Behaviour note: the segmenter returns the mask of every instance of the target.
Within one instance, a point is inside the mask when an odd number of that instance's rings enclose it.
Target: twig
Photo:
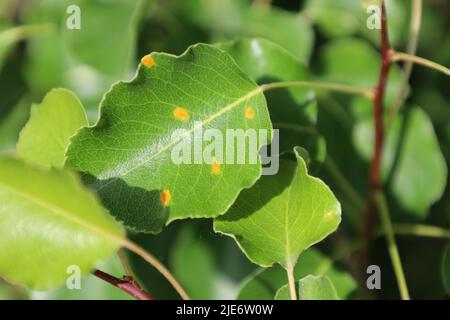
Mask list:
[[[373,196],[381,189],[381,167],[383,143],[384,136],[383,121],[384,98],[391,61],[392,51],[390,47],[387,29],[387,25],[386,8],[383,0],[382,2],[381,19],[381,53],[382,61],[379,80],[375,91],[375,95],[373,101],[373,110],[375,126],[375,143],[373,157],[370,168],[369,177],[369,182],[370,192],[366,210],[364,225],[365,251],[365,256],[367,256],[373,236],[374,216],[374,201]]]
[[[404,300],[409,300],[410,298],[400,257],[399,254],[394,235],[394,231],[392,225],[389,212],[383,192],[377,191],[374,195],[374,200],[377,206],[378,210],[385,234],[389,252],[392,264],[397,281],[401,297]]]
[[[417,236],[436,238],[450,239],[450,230],[434,226],[418,224],[393,224],[393,230],[396,235]],[[378,230],[377,234],[385,234],[385,230]]]
[[[399,52],[393,52],[391,59],[393,62],[400,61],[405,61],[409,63],[414,63],[419,64],[438,71],[444,73],[445,75],[450,76],[450,69],[444,66],[430,60],[405,53]]]
[[[155,300],[152,296],[143,290],[134,279],[130,276],[125,276],[121,279],[115,277],[111,275],[99,270],[95,270],[93,273],[95,276],[115,286],[130,295],[139,300]]]
[[[421,23],[422,9],[422,0],[412,0],[411,15],[410,30],[409,39],[406,52],[411,55],[415,55],[417,48]],[[399,93],[390,110],[389,117],[389,123],[391,123],[404,101],[405,101],[410,77],[412,71],[413,63],[411,62],[406,62],[403,67],[403,77],[401,87]]]

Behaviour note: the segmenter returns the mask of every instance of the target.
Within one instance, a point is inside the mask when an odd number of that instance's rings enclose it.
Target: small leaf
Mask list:
[[[299,300],[339,300],[337,295],[336,290],[333,284],[329,278],[325,276],[316,276],[308,275],[300,280],[298,284],[298,296]],[[290,295],[289,286],[286,284],[278,290],[275,296],[275,300],[290,300]]]
[[[442,276],[444,287],[448,295],[450,295],[450,245],[448,245],[444,251],[444,255],[443,255],[441,271],[442,272]]]
[[[121,226],[109,216],[92,194],[84,189],[74,174],[65,171],[37,169],[16,159],[3,157],[0,162],[0,275],[10,282],[25,285],[36,290],[46,290],[61,285],[68,278],[67,267],[74,264],[79,267],[82,275],[90,272],[98,261],[105,260],[115,252],[124,240],[124,232]]]
[[[71,91],[60,88],[51,90],[45,97],[41,104],[32,106],[31,115],[29,121],[21,132],[17,148],[17,152],[20,157],[32,163],[43,166],[48,167],[62,168],[65,160],[65,152],[69,144],[69,138],[75,134],[82,127],[88,125],[88,123],[84,109],[79,100]]]
[[[324,182],[307,174],[307,169],[304,161],[296,151],[297,163],[284,161],[280,162],[280,172],[274,176],[264,176],[250,190],[244,190],[227,214],[215,219],[214,227],[215,231],[228,235],[234,238],[247,256],[251,261],[262,266],[270,266],[277,262],[284,267],[295,265],[300,254],[310,246],[322,240],[336,229],[341,220],[341,208],[340,204],[334,195]]]
[[[328,276],[335,286],[339,298],[345,299],[357,288],[357,284],[350,274],[341,270],[334,265],[332,260],[324,256],[318,251],[311,247],[301,255],[300,261],[296,266],[294,270],[294,276],[297,281],[309,274],[320,276]],[[281,267],[277,265],[269,268],[260,270],[250,276],[242,285],[237,299],[242,300],[271,300],[275,296],[277,289],[287,282],[286,271]]]
[[[257,85],[243,74],[229,55],[223,51],[212,46],[200,44],[190,47],[181,57],[162,53],[153,53],[143,58],[136,77],[132,82],[116,84],[105,96],[102,103],[100,120],[94,127],[82,129],[73,139],[68,151],[68,165],[76,170],[88,173],[103,181],[110,179],[111,182],[122,180],[129,185],[151,191],[160,191],[159,201],[168,211],[168,223],[174,220],[191,217],[213,217],[224,213],[234,201],[241,190],[251,186],[262,175],[259,154],[254,164],[208,164],[203,161],[198,164],[175,164],[172,158],[173,148],[183,142],[191,148],[194,135],[201,134],[203,129],[218,129],[224,138],[229,129],[257,130],[266,129],[268,139],[260,139],[256,145],[257,150],[271,140],[271,125],[264,96]],[[230,152],[236,154],[237,149],[233,139],[227,139],[223,144],[224,149],[233,148]],[[187,133],[173,139],[173,134],[178,129],[185,129]],[[201,141],[203,151],[210,142]],[[251,117],[246,117],[249,107],[252,112]],[[245,155],[247,160],[250,152],[247,147]]]

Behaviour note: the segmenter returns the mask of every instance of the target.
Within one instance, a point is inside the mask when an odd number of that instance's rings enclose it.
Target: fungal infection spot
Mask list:
[[[189,119],[189,115],[187,110],[181,107],[176,107],[173,111],[173,115],[175,119],[182,121],[186,121]]]
[[[148,55],[144,56],[141,60],[142,64],[147,67],[151,67],[155,65],[155,61],[154,61],[153,57],[150,56],[152,55]]]
[[[171,194],[169,190],[164,190],[161,192],[160,199],[162,204],[166,207],[169,205],[171,198]]]
[[[325,216],[325,218],[329,219],[333,217],[335,215],[334,211],[328,211],[330,212],[326,212],[324,216]]]
[[[220,164],[216,162],[214,162],[211,166],[211,170],[213,174],[220,174],[221,172],[221,164]]]
[[[254,117],[254,111],[252,106],[248,106],[245,111],[245,114],[246,118],[251,119],[255,118]]]

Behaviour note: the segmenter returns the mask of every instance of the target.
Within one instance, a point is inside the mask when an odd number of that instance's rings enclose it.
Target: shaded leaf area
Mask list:
[[[302,254],[301,259],[295,268],[294,273],[295,279],[299,280],[310,274],[318,276],[328,276],[334,284],[339,298],[344,299],[349,298],[350,294],[355,290],[357,286],[356,282],[351,275],[344,271],[334,264],[332,260],[328,258],[315,249],[309,249]],[[274,266],[269,268],[259,270],[247,278],[240,289],[237,299],[242,300],[272,300],[276,294],[277,290],[287,282],[287,278],[285,270],[279,266]]]
[[[145,58],[139,68],[136,78],[131,82],[119,82],[107,93],[102,103],[100,120],[94,127],[84,128],[73,138],[67,154],[67,164],[73,169],[93,175],[99,180],[121,179],[131,186],[151,191],[161,190],[161,204],[170,208],[167,222],[188,217],[213,217],[224,213],[234,201],[241,190],[252,185],[261,176],[261,167],[258,150],[271,140],[271,124],[264,97],[255,83],[245,76],[228,54],[212,46],[200,44],[190,47],[181,57],[160,53],[153,53]],[[228,137],[227,131],[236,130],[258,132],[264,128],[266,137],[257,134],[253,146],[246,140],[240,142]],[[202,158],[211,142],[203,138],[203,132],[211,128],[223,139],[218,148],[208,149],[213,161]],[[178,165],[173,158],[179,156],[183,157]],[[200,152],[196,150],[195,144],[200,146]],[[244,164],[238,162],[244,157]]]
[[[285,268],[294,267],[301,253],[310,246],[322,240],[336,229],[341,220],[341,208],[340,204],[326,184],[318,179],[308,175],[306,165],[296,149],[297,162],[281,161],[278,175],[262,177],[251,189],[243,191],[238,199],[224,216],[216,218],[214,224],[214,230],[233,237],[247,256],[251,261],[262,266],[270,266],[277,263]]]
[[[235,298],[241,282],[250,272],[254,271],[254,267],[240,251],[231,239],[215,234],[211,230],[211,221],[200,219],[178,221],[169,225],[163,232],[157,235],[130,234],[131,239],[151,251],[170,269],[193,299],[231,299]],[[134,271],[143,286],[157,299],[179,299],[179,296],[158,272],[146,265],[140,258],[129,254],[129,260]]]
[[[27,88],[20,69],[21,65],[20,61],[20,57],[15,56],[8,58],[7,62],[0,72],[0,96],[2,97],[0,100],[0,151],[10,151],[14,149],[21,129],[29,115],[29,108],[26,93]]]
[[[336,289],[331,281],[328,277],[324,276],[315,276],[309,275],[299,280],[298,285],[298,299],[301,300],[338,300]],[[288,285],[287,284],[278,289],[274,298],[276,300],[289,300],[291,299]]]
[[[13,158],[3,156],[0,160],[0,199],[3,204],[0,208],[0,275],[11,283],[24,285],[39,290],[46,290],[62,285],[67,278],[67,268],[73,265],[77,266],[82,274],[90,272],[98,261],[105,260],[119,248],[124,238],[122,227],[108,215],[93,195],[83,187],[75,175],[66,171],[38,169]]]
[[[323,162],[326,152],[325,142],[317,133],[314,127],[317,119],[317,108],[314,91],[307,88],[298,88],[293,87],[265,92],[271,119],[275,128],[280,130],[279,144],[280,152],[291,151],[294,146],[300,145],[308,150],[316,162]],[[244,38],[239,40],[217,44],[220,48],[228,52],[247,75],[259,84],[284,81],[308,81],[310,77],[308,69],[294,55],[275,43],[261,38]]]

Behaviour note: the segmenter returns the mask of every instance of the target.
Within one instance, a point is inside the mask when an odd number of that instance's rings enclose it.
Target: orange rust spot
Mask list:
[[[142,64],[146,66],[147,67],[151,67],[155,65],[156,64],[152,56],[151,55],[148,55],[144,56],[141,60]]]
[[[171,194],[169,190],[164,190],[161,192],[160,199],[162,204],[166,207],[169,205],[171,198]]]
[[[175,119],[182,121],[186,121],[189,119],[189,115],[187,110],[181,107],[176,107],[173,111],[173,115]]]
[[[216,162],[214,162],[211,166],[211,170],[213,174],[220,174],[221,172],[221,164],[220,164]]]
[[[255,114],[252,106],[248,106],[245,111],[245,114],[246,118],[251,119],[255,118],[254,117],[254,113]]]

